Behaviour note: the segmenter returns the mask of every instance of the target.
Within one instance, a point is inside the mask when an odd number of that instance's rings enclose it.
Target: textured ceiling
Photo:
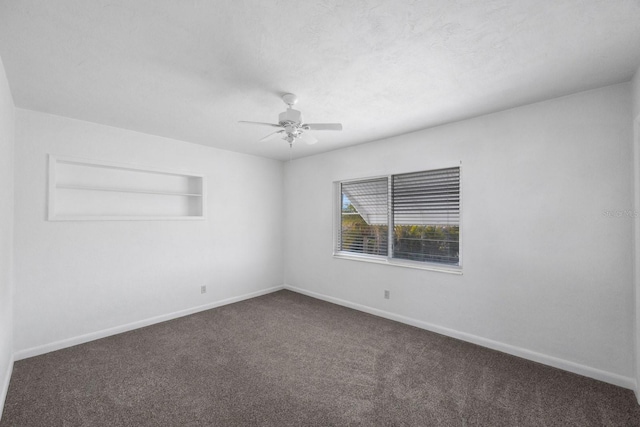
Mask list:
[[[343,122],[344,132],[313,132],[320,142],[314,145],[294,144],[293,157],[305,156],[596,87],[629,80],[640,63],[640,0],[423,0],[208,1],[204,0],[0,0],[0,50],[16,106],[276,159],[289,159],[289,144],[279,139],[261,143],[254,142],[271,132],[271,128],[237,124],[238,120],[277,122],[277,115],[286,108],[279,96],[290,91],[299,96],[298,106],[307,122]]]

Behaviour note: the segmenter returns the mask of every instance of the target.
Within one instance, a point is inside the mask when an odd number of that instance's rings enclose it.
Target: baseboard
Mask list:
[[[5,401],[7,396],[10,380],[12,375],[14,360],[14,356],[10,357],[6,372],[5,373],[5,378],[4,382],[0,391],[0,420],[2,419],[2,415]]]
[[[427,330],[516,356],[550,366],[605,382],[636,391],[636,381],[632,378],[601,370],[569,361],[489,339],[443,327],[419,320],[333,297],[285,284],[284,289],[343,306]],[[636,394],[640,402],[640,395]]]
[[[13,354],[16,361],[40,355],[65,348],[85,343],[110,336],[181,317],[218,307],[253,298],[274,292],[284,289],[284,286],[273,287],[238,296],[225,299],[190,308],[146,319],[78,336],[18,351]]]

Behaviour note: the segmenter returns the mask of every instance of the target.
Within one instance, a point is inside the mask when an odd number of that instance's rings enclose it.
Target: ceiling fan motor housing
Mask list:
[[[289,107],[286,111],[279,114],[279,124],[290,123],[295,123],[299,124],[302,123],[302,116],[300,111],[290,108]]]

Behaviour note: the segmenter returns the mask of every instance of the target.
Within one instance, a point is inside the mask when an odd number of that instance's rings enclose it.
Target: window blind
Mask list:
[[[341,198],[340,223],[338,241],[338,250],[364,254],[388,256],[388,178],[380,178],[353,182],[341,183]]]
[[[392,185],[393,251],[394,258],[459,265],[460,180],[460,167],[396,175],[392,176]]]
[[[338,252],[386,257],[390,262],[395,259],[460,266],[459,248],[460,220],[460,167],[443,169],[393,175],[388,177],[364,179],[339,183],[340,206],[337,231],[336,248]]]

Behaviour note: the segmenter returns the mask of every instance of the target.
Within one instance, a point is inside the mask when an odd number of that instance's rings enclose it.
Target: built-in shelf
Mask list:
[[[49,220],[186,220],[203,219],[205,211],[204,191],[205,181],[202,175],[100,161],[71,158],[49,155],[49,205],[48,216]]]

